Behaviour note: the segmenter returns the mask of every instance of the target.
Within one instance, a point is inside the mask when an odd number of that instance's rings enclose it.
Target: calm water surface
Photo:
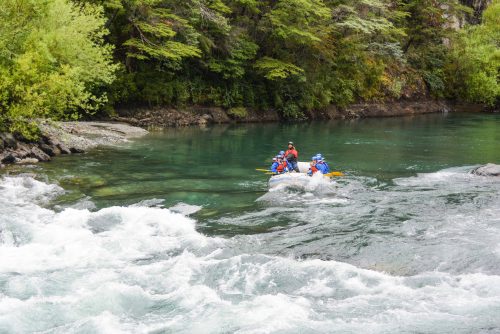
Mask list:
[[[476,166],[489,162],[500,163],[500,115],[446,114],[415,117],[293,124],[225,125],[204,128],[169,129],[117,147],[97,149],[84,155],[55,158],[55,162],[29,167],[12,167],[0,183],[0,332],[89,333],[133,332],[162,333],[500,333],[500,181],[468,174]],[[326,156],[331,166],[348,174],[330,183],[314,180],[304,189],[282,188],[268,192],[268,176],[254,170],[270,166],[270,160],[290,139],[296,143],[302,161],[319,152]],[[35,175],[12,176],[24,171]]]

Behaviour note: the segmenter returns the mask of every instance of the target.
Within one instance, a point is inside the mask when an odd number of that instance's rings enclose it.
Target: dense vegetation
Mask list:
[[[83,112],[92,112],[100,110],[108,102],[107,92],[116,78],[115,73],[118,68],[112,57],[112,47],[104,42],[106,31],[104,27],[106,20],[100,7],[87,5],[77,6],[65,0],[2,0],[0,7],[0,124],[12,131],[20,132],[29,137],[35,135],[37,129],[34,120],[38,118],[76,118]]]
[[[499,78],[500,0],[495,0],[485,12],[482,24],[458,30],[456,26],[473,11],[455,0],[108,0],[3,0],[0,6],[0,121],[3,127],[31,136],[36,128],[28,122],[39,117],[75,118],[83,114],[106,110],[120,104],[171,105],[178,106],[195,104],[221,106],[236,114],[245,114],[245,108],[276,109],[289,118],[297,118],[331,104],[343,106],[358,100],[379,100],[417,97],[424,94],[491,104],[495,104],[500,94]]]

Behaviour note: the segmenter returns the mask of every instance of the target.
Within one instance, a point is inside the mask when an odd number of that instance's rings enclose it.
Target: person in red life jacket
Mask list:
[[[278,165],[276,169],[278,174],[281,174],[289,171],[287,161],[279,157],[278,160]]]
[[[315,156],[314,155],[311,159],[310,167],[307,174],[311,176],[317,172],[318,172],[318,168],[316,167],[317,161],[317,157]]]
[[[290,170],[294,170],[295,172],[299,172],[298,163],[298,152],[295,147],[293,143],[294,142],[289,142],[288,145],[288,149],[285,153],[285,158],[288,163],[288,166]]]

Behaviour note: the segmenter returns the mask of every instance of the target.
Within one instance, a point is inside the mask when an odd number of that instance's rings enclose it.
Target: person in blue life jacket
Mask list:
[[[330,171],[330,169],[324,158],[323,158],[321,154],[316,155],[317,159],[316,168],[323,174],[328,174]]]
[[[277,157],[273,157],[272,162],[273,160],[272,166],[271,164],[270,171],[273,173],[277,173],[277,169],[279,165]]]
[[[324,158],[323,161],[323,162],[326,167],[326,172],[327,174],[331,172],[330,168],[328,164],[325,160]]]
[[[287,162],[282,156],[278,155],[277,158],[278,165],[277,168],[277,173],[280,174],[284,173],[289,172],[289,167]]]
[[[317,156],[313,156],[311,159],[310,167],[307,173],[310,177],[311,176],[318,171],[317,167],[316,166],[317,160]]]

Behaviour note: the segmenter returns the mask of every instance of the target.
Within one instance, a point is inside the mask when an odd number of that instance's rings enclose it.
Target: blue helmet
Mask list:
[[[281,151],[280,150],[279,155],[283,156],[285,153],[285,151]]]
[[[314,156],[310,159],[313,161],[319,160],[318,159],[318,157],[316,156]]]

